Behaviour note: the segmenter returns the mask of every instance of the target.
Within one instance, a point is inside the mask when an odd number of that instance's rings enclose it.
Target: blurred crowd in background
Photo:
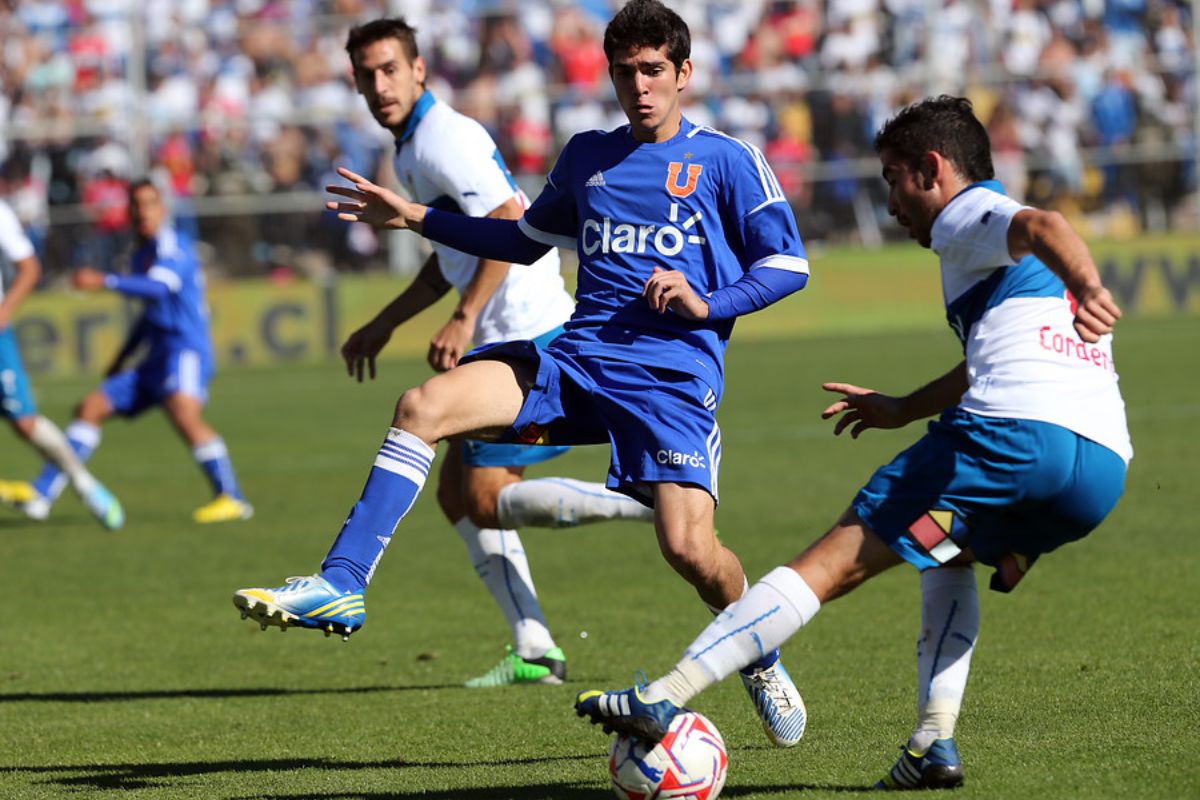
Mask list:
[[[434,93],[484,124],[496,139],[511,170],[535,194],[562,144],[576,131],[624,124],[609,84],[601,41],[604,26],[619,2],[596,0],[0,0],[0,186],[41,248],[51,277],[83,262],[110,269],[126,243],[125,182],[148,173],[168,192],[177,222],[209,245],[217,270],[238,275],[326,266],[356,271],[387,263],[387,245],[363,226],[346,226],[321,212],[321,190],[339,163],[387,180],[393,146],[355,93],[343,42],[350,26],[379,16],[402,15],[417,26]],[[1092,236],[1197,227],[1195,145],[1197,110],[1191,5],[1173,0],[667,0],[692,27],[695,75],[684,99],[687,116],[762,147],[781,178],[807,240],[875,244],[892,235],[872,146],[873,133],[899,106],[928,94],[968,94],[991,133],[999,176],[1013,196],[1066,212]]]

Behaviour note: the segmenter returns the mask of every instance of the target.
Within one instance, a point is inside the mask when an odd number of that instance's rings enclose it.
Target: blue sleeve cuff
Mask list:
[[[808,278],[808,273],[766,267],[762,267],[746,273],[734,283],[714,291],[706,300],[709,306],[708,319],[716,320],[730,319],[757,311],[804,287]]]

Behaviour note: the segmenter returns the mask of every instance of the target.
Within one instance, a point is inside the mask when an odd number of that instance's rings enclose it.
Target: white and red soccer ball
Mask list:
[[[651,748],[637,738],[622,734],[615,737],[609,761],[609,769],[614,793],[622,800],[716,800],[724,784],[728,765],[728,758],[723,740],[715,725],[700,713],[685,711],[674,717],[666,735],[659,744]]]

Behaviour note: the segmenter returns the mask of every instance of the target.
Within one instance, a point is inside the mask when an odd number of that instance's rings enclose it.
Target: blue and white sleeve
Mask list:
[[[572,188],[572,155],[579,139],[578,135],[569,141],[560,154],[546,181],[546,185],[519,222],[522,232],[529,238],[550,246],[574,250],[579,225],[577,208]]]
[[[746,151],[732,161],[728,198],[730,217],[735,219],[745,273],[736,282],[716,290],[708,298],[710,319],[727,319],[761,309],[804,287],[809,277],[809,265],[794,215],[778,182],[760,151],[750,145],[741,143]]]

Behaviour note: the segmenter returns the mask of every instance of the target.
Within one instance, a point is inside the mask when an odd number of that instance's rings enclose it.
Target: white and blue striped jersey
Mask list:
[[[187,235],[164,225],[155,237],[135,250],[131,259],[131,275],[144,277],[164,285],[168,291],[162,299],[144,298],[143,335],[153,347],[194,350],[211,355],[208,307],[205,294],[205,278],[193,243]]]
[[[1032,254],[1016,262],[1009,253],[1007,237],[1012,218],[1025,207],[1004,195],[999,182],[986,180],[963,189],[940,213],[932,228],[931,249],[939,256],[947,318],[964,346],[969,386],[959,405],[963,410],[984,416],[1036,420],[1057,424],[1109,448],[1128,462],[1133,454],[1113,356],[1111,333],[1092,345],[1081,340],[1074,328],[1074,302],[1060,279]]]
[[[511,198],[519,198],[523,209],[529,204],[509,172],[493,140],[480,123],[452,109],[428,91],[416,103],[404,130],[396,141],[395,172],[408,194],[417,202],[430,207],[476,217],[486,216]],[[574,304],[564,285],[558,253],[553,249],[531,265],[512,267],[478,315],[474,337],[475,345],[504,341],[533,339],[561,326],[570,315]],[[480,259],[443,244],[433,243],[441,273],[459,292],[466,288],[475,274]]]
[[[11,268],[18,262],[35,255],[35,249],[12,209],[4,200],[0,199],[0,298],[3,298]]]
[[[677,135],[662,143],[644,143],[633,139],[628,125],[609,131],[591,131],[575,135],[560,154],[544,189],[519,223],[524,235],[544,244],[575,249],[580,261],[575,313],[552,347],[572,355],[602,357],[684,372],[702,378],[720,394],[723,387],[723,354],[734,323],[733,318],[690,321],[671,313],[657,314],[640,295],[654,267],[682,271],[693,289],[702,297],[731,284],[752,270],[780,270],[807,275],[808,264],[792,211],[763,155],[751,145],[711,129],[694,125],[685,118]]]

